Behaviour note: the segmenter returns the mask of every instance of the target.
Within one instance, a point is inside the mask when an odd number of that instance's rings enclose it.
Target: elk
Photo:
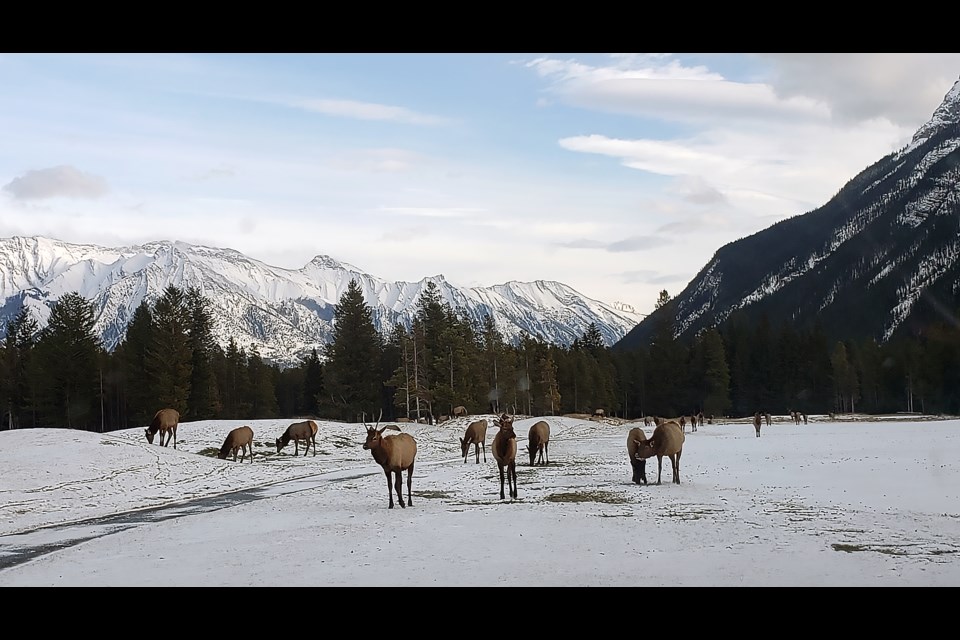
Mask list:
[[[159,444],[162,446],[167,446],[172,436],[174,443],[174,448],[177,449],[177,438],[176,433],[180,415],[177,410],[170,408],[166,408],[158,411],[153,418],[149,426],[145,429],[145,433],[148,443],[152,444],[156,433],[160,431],[160,439]]]
[[[240,462],[242,463],[249,447],[249,454],[253,464],[253,430],[248,426],[241,426],[230,431],[220,449],[218,456],[219,459],[226,459],[231,452],[236,463],[238,452],[241,452]]]
[[[452,415],[455,417],[467,417],[469,414],[464,406],[458,406],[453,408]]]
[[[766,426],[771,426],[772,421],[772,417],[770,413],[768,412],[764,415],[765,419]]]
[[[640,427],[633,427],[628,434],[626,444],[628,456],[633,472],[632,481],[637,484],[648,484],[645,472],[646,459],[638,458],[636,454],[641,443],[647,440],[645,433]]]
[[[395,488],[400,507],[412,506],[412,478],[417,450],[417,443],[413,436],[403,432],[385,437],[381,434],[387,429],[401,431],[397,425],[386,425],[378,430],[380,417],[375,425],[371,427],[364,424],[367,428],[366,440],[363,445],[363,449],[370,450],[374,460],[381,466],[386,476],[390,509],[394,508],[393,492]],[[402,471],[407,471],[407,501],[405,505],[402,490]],[[391,482],[393,475],[395,482]]]
[[[756,437],[760,438],[761,426],[762,423],[760,413],[756,411],[753,421],[753,425],[755,429],[756,433]]]
[[[511,498],[517,498],[516,471],[516,456],[517,452],[516,435],[513,425],[514,417],[505,413],[493,421],[500,428],[493,440],[491,447],[492,453],[498,466],[500,479],[500,496],[501,500],[505,499],[504,486],[505,474],[506,476]]]
[[[528,434],[528,452],[531,466],[535,465],[535,458],[537,464],[549,464],[548,446],[550,437],[550,428],[548,423],[544,421],[539,421],[530,427]],[[546,454],[546,462],[544,457]]]
[[[318,430],[318,424],[312,420],[309,420],[301,422],[293,423],[289,425],[281,436],[276,439],[277,454],[292,440],[295,442],[295,456],[298,456],[299,444],[301,440],[305,442],[305,451],[304,456],[306,456],[312,442],[313,446],[313,455],[316,456],[316,434]]]
[[[667,421],[656,427],[650,439],[638,442],[636,455],[636,459],[646,459],[656,455],[658,459],[658,477],[657,484],[661,485],[662,465],[662,459],[665,455],[670,458],[673,472],[673,483],[680,484],[680,461],[685,434],[677,421]]]
[[[463,460],[466,464],[470,446],[472,443],[475,447],[476,459],[478,465],[480,461],[480,451],[483,450],[483,454],[484,462],[486,462],[485,449],[485,443],[486,433],[488,425],[487,420],[483,419],[469,423],[464,436],[460,438]]]

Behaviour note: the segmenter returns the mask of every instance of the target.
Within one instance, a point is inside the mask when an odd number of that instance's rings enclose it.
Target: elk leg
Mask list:
[[[389,507],[390,509],[394,508],[392,480],[390,470],[384,469],[386,475],[388,491],[389,503]]]
[[[395,475],[395,479],[394,486],[396,491],[399,504],[403,509],[406,506],[403,499],[403,493],[402,472],[401,470],[397,470],[394,475]]]
[[[679,467],[682,450],[675,455],[675,475],[676,477],[675,482],[680,485],[680,471]]]
[[[659,485],[661,484],[662,466],[662,456],[658,454],[658,479],[657,484]]]
[[[407,502],[408,506],[412,506],[412,476],[414,465],[412,462],[407,473],[407,495],[408,497]]]
[[[499,465],[500,485],[500,497],[502,500],[505,499],[504,488],[504,467]]]
[[[511,495],[514,499],[518,497],[515,464],[512,463],[509,470],[512,483]]]
[[[549,443],[545,444],[544,449],[546,456],[546,464],[550,464],[549,463],[548,444]]]

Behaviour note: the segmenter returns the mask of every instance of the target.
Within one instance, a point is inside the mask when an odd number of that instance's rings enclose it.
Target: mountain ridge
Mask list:
[[[853,177],[826,204],[721,247],[669,306],[656,310],[614,346],[624,350],[649,343],[656,325],[669,312],[676,337],[691,336],[707,328],[719,326],[736,313],[757,322],[762,315],[770,321],[808,328],[818,324],[833,340],[873,338],[881,343],[903,333],[915,334],[956,310],[960,280],[960,84],[957,80],[929,121],[920,127],[906,146],[881,158]]]
[[[319,350],[330,338],[335,307],[351,280],[357,279],[378,329],[385,335],[396,322],[409,327],[420,295],[429,282],[435,283],[443,300],[476,321],[489,313],[504,336],[512,340],[524,332],[549,342],[566,345],[582,335],[591,322],[596,323],[608,346],[624,336],[641,318],[629,305],[596,301],[557,281],[537,280],[530,282],[510,281],[488,287],[457,287],[440,274],[412,282],[385,280],[321,253],[296,270],[275,267],[233,249],[196,245],[177,240],[157,240],[138,245],[115,247],[70,243],[43,236],[16,236],[0,239],[0,328],[4,328],[24,303],[43,328],[53,303],[67,292],[77,292],[95,305],[95,331],[111,351],[124,336],[127,325],[140,301],[154,302],[167,286],[196,287],[212,304],[216,339],[223,347],[231,335],[241,347],[255,343],[264,359],[286,366],[296,364],[315,347]]]

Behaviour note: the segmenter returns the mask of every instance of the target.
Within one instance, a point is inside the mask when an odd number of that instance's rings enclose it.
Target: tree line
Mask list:
[[[95,314],[92,302],[73,292],[53,303],[48,323],[41,331],[26,306],[8,323],[0,351],[1,428],[60,427],[107,431],[145,425],[160,407],[178,409],[184,421],[215,419],[238,420],[308,416],[349,422],[404,417],[434,421],[461,404],[471,413],[513,412],[528,415],[604,412],[630,419],[648,415],[674,416],[698,412],[718,416],[746,416],[758,411],[774,413],[895,412],[960,414],[960,329],[949,323],[931,325],[923,334],[882,344],[872,341],[832,341],[820,327],[798,331],[788,324],[773,326],[763,317],[754,322],[738,314],[686,341],[676,339],[670,313],[663,314],[648,345],[627,350],[604,346],[599,328],[592,323],[570,346],[553,345],[523,332],[517,340],[506,340],[490,315],[477,322],[451,307],[430,282],[418,301],[410,328],[397,324],[384,335],[375,328],[372,311],[354,280],[335,306],[332,338],[320,354],[315,348],[298,366],[282,368],[264,360],[255,345],[241,346],[231,338],[224,349],[216,341],[209,301],[195,288],[167,287],[154,304],[140,303],[130,318],[124,340],[109,353],[94,332]],[[656,306],[674,304],[663,290]]]

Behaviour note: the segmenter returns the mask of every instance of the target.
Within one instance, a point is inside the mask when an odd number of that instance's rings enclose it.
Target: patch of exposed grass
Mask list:
[[[581,491],[579,492],[553,493],[544,498],[545,501],[567,503],[585,503],[589,502],[607,504],[626,504],[632,502],[619,494],[603,491]]]
[[[453,494],[443,491],[439,491],[430,490],[426,491],[414,491],[413,494],[423,498],[450,498]]]
[[[217,457],[219,453],[219,448],[206,448],[199,451],[198,454],[209,457]],[[232,461],[232,456],[230,458]],[[239,460],[239,454],[238,457]]]

